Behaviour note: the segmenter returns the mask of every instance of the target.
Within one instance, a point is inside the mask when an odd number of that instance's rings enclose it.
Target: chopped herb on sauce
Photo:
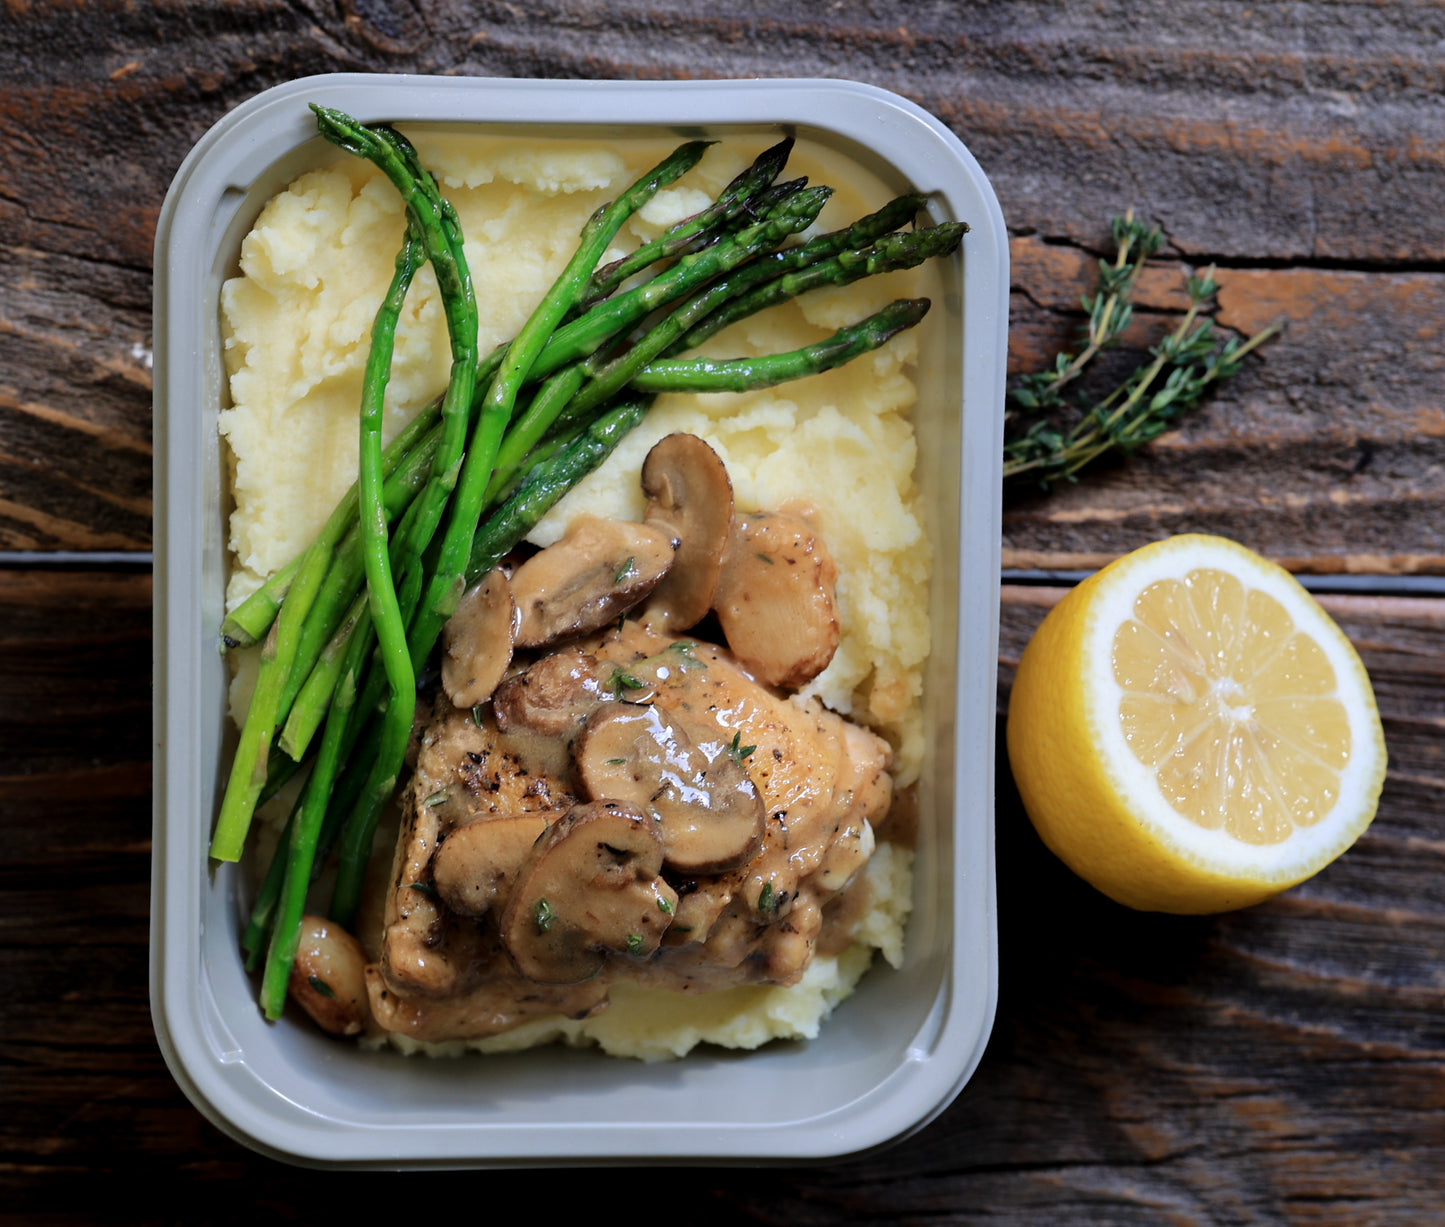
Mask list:
[[[754,753],[757,748],[756,744],[745,746],[740,746],[740,731],[736,731],[731,743],[727,748],[728,755],[741,766],[745,759]]]

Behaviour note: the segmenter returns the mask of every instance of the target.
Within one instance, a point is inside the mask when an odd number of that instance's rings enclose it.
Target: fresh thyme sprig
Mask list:
[[[1159,229],[1137,222],[1131,211],[1114,219],[1112,230],[1117,252],[1113,262],[1101,260],[1099,291],[1081,300],[1089,316],[1084,347],[1074,356],[1059,354],[1050,369],[1025,376],[1009,396],[1011,404],[1034,418],[1028,428],[1005,441],[1004,479],[1027,477],[1046,488],[1060,480],[1074,480],[1081,469],[1110,450],[1127,456],[1159,435],[1186,410],[1196,405],[1210,384],[1237,374],[1244,357],[1282,329],[1277,322],[1243,343],[1232,337],[1219,347],[1212,321],[1198,316],[1219,289],[1212,269],[1190,276],[1185,284],[1190,306],[1176,328],[1150,351],[1153,360],[1137,368],[1104,398],[1095,402],[1076,396],[1074,405],[1062,392],[1099,353],[1116,343],[1133,314],[1129,296],[1147,258],[1157,252],[1163,240]],[[1078,419],[1067,430],[1058,420],[1072,408]],[[1015,412],[1012,407],[1006,414],[1006,429]]]

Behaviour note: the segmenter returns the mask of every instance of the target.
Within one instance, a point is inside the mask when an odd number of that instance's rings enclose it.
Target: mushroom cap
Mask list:
[[[288,982],[288,993],[322,1029],[332,1034],[349,1036],[359,1034],[370,1016],[365,978],[366,954],[359,941],[349,932],[333,921],[311,914],[303,915],[298,947]]]
[[[448,832],[438,848],[432,862],[433,885],[442,901],[456,913],[477,919],[504,903],[519,872],[540,836],[562,815],[562,811],[541,811],[506,815],[486,815]]]
[[[609,952],[645,957],[655,952],[676,908],[677,896],[660,876],[664,849],[654,818],[616,800],[577,805],[553,825],[538,842],[513,891],[501,920],[501,940],[521,974],[542,984],[569,984],[589,979],[601,970]]]
[[[578,732],[597,705],[615,697],[615,690],[608,684],[618,669],[615,664],[599,662],[595,656],[575,646],[557,650],[540,658],[523,671],[506,679],[495,692],[493,706],[498,726],[503,732],[524,731],[548,736],[569,738]]]
[[[725,741],[715,737],[697,744],[677,720],[657,706],[619,702],[600,707],[592,714],[574,749],[578,773],[589,796],[627,801],[658,816],[667,868],[685,874],[715,874],[734,868],[750,858],[763,839],[765,812],[758,790]]]
[[[496,567],[464,594],[443,629],[441,671],[443,689],[458,709],[469,709],[489,698],[509,667],[520,618],[506,574]]]
[[[521,624],[515,640],[517,647],[538,647],[568,637],[590,633],[610,624],[652,592],[672,564],[676,540],[663,529],[633,522],[583,515],[575,519],[562,539],[532,556],[511,577],[512,594],[521,612]]]
[[[723,462],[710,445],[698,436],[678,432],[666,436],[651,448],[641,470],[641,486],[648,499],[644,522],[664,529],[680,542],[673,566],[648,598],[644,616],[657,630],[681,632],[698,623],[712,607],[732,523],[734,500],[732,485]]]
[[[735,517],[714,605],[731,651],[764,683],[788,689],[800,687],[826,668],[838,647],[840,628],[835,596],[837,567],[822,540],[803,519],[785,513],[755,513]]]

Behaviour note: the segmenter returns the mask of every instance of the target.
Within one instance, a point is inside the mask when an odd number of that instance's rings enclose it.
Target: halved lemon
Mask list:
[[[1070,592],[1047,616],[1022,655],[1009,706],[1007,736],[1010,761],[1026,810],[1046,844],[1078,874],[1120,903],[1139,909],[1183,913],[1219,912],[1256,903],[1313,875],[1352,845],[1374,816],[1386,769],[1386,751],[1370,680],[1351,644],[1325,611],[1287,572],[1237,543],[1208,535],[1181,535],[1147,546],[1113,562]]]

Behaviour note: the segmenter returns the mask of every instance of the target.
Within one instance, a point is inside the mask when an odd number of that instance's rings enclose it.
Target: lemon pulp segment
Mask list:
[[[1140,762],[1155,772],[1161,795],[1178,814],[1205,829],[1218,829],[1251,845],[1277,844],[1320,820],[1338,799],[1340,775],[1349,760],[1351,740],[1348,716],[1338,696],[1335,671],[1314,639],[1300,631],[1280,602],[1223,571],[1203,568],[1150,584],[1136,598],[1132,615],[1114,634],[1112,660],[1114,675],[1123,692],[1118,712],[1127,745]]]

